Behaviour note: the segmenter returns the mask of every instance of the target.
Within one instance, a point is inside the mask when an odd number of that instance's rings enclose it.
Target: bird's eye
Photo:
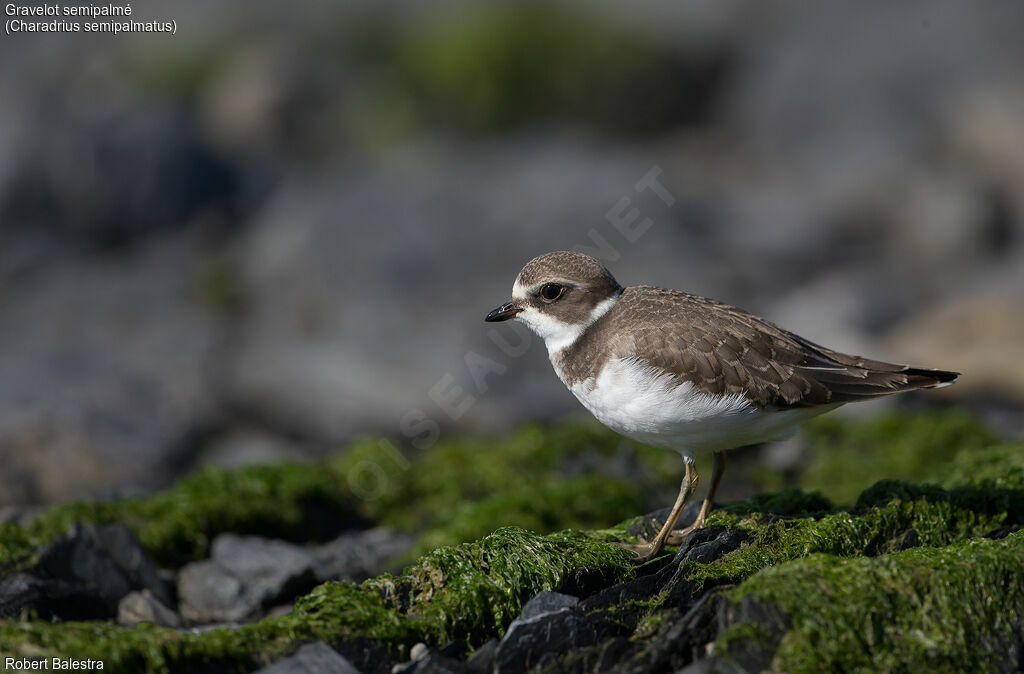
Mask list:
[[[541,298],[547,301],[554,301],[563,295],[565,291],[565,287],[554,283],[543,284],[539,291],[539,294]]]

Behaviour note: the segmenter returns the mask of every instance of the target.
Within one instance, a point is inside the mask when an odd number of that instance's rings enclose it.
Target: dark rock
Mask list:
[[[0,616],[11,616],[30,609],[42,617],[54,619],[107,619],[117,616],[119,600],[133,590],[147,590],[167,604],[171,601],[170,589],[162,580],[134,535],[120,524],[101,525],[74,525],[71,532],[40,552],[38,562],[22,573],[13,574],[0,582]]]
[[[686,665],[704,655],[706,644],[714,640],[716,633],[717,602],[713,591],[706,591],[695,601],[676,607],[667,601],[663,621],[663,626],[642,651],[621,666],[622,671],[638,674],[650,671],[664,671],[676,669]]]
[[[776,607],[762,603],[746,595],[737,603],[721,602],[717,608],[718,634],[724,633],[731,626],[741,624],[754,624],[759,627],[761,636],[756,639],[746,639],[730,644],[729,659],[735,666],[739,672],[758,672],[769,669],[776,650],[783,637],[792,627],[792,621]]]
[[[302,647],[296,653],[254,673],[255,674],[360,674],[359,670],[354,666],[343,656],[323,642],[315,642]]]
[[[311,553],[299,546],[276,540],[221,534],[213,542],[211,559],[190,564],[184,567],[179,574],[178,585],[182,616],[193,622],[242,621],[257,618],[268,608],[291,599],[310,590],[325,578],[326,572]]]
[[[551,591],[542,591],[532,598],[523,606],[520,618],[524,620],[528,620],[559,611],[563,609],[571,609],[577,606],[580,601],[578,597]]]
[[[192,217],[203,209],[218,208],[229,211],[239,192],[239,174],[208,148],[185,111],[168,106],[135,106],[94,124],[68,120],[51,128],[7,185],[0,186],[0,212],[8,228],[32,228],[44,223],[54,237],[81,240],[93,245],[110,246],[186,225]]]
[[[593,626],[588,619],[571,608],[562,608],[553,612],[547,612],[528,619],[520,618],[513,621],[497,648],[495,663],[497,672],[517,672],[550,662],[559,655],[577,649],[594,645],[597,641],[597,635]]]
[[[182,621],[180,616],[154,596],[149,590],[144,590],[130,593],[121,599],[118,608],[117,622],[123,625],[130,626],[145,622],[167,627],[176,628],[182,627]]]
[[[51,577],[78,581],[94,585],[103,596],[119,599],[134,589],[148,589],[164,603],[172,602],[170,591],[161,580],[157,570],[132,532],[121,524],[83,524],[73,526],[71,533],[56,540],[51,547],[40,556],[39,568]]]
[[[921,541],[920,536],[917,531],[913,529],[909,529],[903,536],[898,543],[896,547],[897,552],[921,546]]]
[[[496,639],[491,639],[475,650],[466,661],[468,671],[474,674],[491,674],[494,670],[496,654],[500,642]]]
[[[312,552],[331,579],[361,581],[395,569],[389,566],[394,560],[410,550],[415,542],[414,537],[397,533],[382,527],[351,533],[346,533],[312,550]]]
[[[746,532],[716,527],[707,527],[693,532],[679,549],[677,556],[681,562],[693,562],[705,564],[713,562],[725,555],[737,549],[751,537]]]
[[[677,672],[676,674],[744,674],[744,670],[741,669],[733,663],[712,657],[697,660]]]
[[[59,580],[49,579],[45,580],[26,573],[15,573],[0,580],[0,618],[14,617],[30,610],[43,619],[59,619],[76,620],[99,619],[108,617],[109,606],[88,587]]]

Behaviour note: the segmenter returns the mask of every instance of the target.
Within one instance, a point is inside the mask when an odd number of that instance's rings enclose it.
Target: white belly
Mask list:
[[[625,358],[609,361],[596,379],[591,378],[570,387],[571,391],[596,418],[611,429],[639,442],[678,451],[685,455],[722,450],[787,437],[803,422],[838,406],[834,405],[773,411],[756,409],[742,396],[712,396],[695,389],[689,382],[680,383],[670,374],[645,365],[634,359]]]

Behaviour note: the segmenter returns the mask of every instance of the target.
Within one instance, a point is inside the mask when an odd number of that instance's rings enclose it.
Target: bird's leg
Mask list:
[[[708,494],[702,503],[699,513],[693,524],[683,529],[671,531],[667,538],[666,542],[671,545],[680,545],[691,532],[702,527],[713,506],[713,501],[725,468],[725,451],[714,452],[713,458],[712,475]]]
[[[684,474],[676,500],[670,513],[654,540],[645,545],[621,544],[638,554],[637,563],[642,563],[648,561],[656,556],[661,552],[679,517],[695,491],[699,478],[691,458],[685,457],[684,462]]]

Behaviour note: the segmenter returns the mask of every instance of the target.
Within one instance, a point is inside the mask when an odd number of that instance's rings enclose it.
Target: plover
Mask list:
[[[682,292],[643,285],[622,287],[602,264],[590,256],[574,252],[552,252],[532,259],[517,275],[510,300],[487,314],[485,321],[520,320],[544,340],[555,372],[586,409],[609,428],[635,441],[680,452],[684,461],[684,473],[675,503],[655,538],[645,545],[631,547],[643,562],[659,554],[666,543],[677,544],[706,520],[724,470],[726,450],[790,436],[802,422],[843,405],[910,390],[943,387],[956,381],[957,372],[911,367],[844,354],[819,345],[748,312],[714,300]],[[673,528],[698,484],[694,455],[713,453],[711,485],[692,526],[679,530]]]

